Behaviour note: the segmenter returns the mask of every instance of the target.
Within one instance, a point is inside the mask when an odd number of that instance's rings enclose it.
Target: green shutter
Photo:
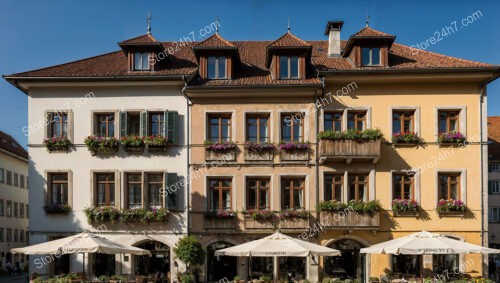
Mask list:
[[[168,110],[165,110],[163,113],[163,126],[161,130],[161,135],[165,137],[169,136],[168,135],[167,129],[168,119]]]
[[[178,187],[177,180],[177,174],[175,173],[166,173],[165,176],[166,180],[165,185],[166,183],[165,192],[165,205],[167,209],[174,210],[178,210],[178,200],[179,190],[182,189]]]
[[[128,120],[127,122],[128,117],[127,116],[127,112],[123,111],[124,112],[120,112],[120,136],[123,137],[127,136],[128,135],[127,128]]]
[[[168,142],[177,143],[178,143],[178,112],[176,111],[171,111],[167,112],[167,131],[166,131],[168,139]]]
[[[143,111],[142,113],[141,111],[140,122],[140,132],[143,137],[148,136],[148,111]]]

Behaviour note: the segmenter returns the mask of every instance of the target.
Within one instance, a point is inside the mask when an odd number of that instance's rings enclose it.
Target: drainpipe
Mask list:
[[[484,210],[485,198],[487,199],[488,196],[485,196],[484,183],[484,168],[483,139],[483,121],[484,117],[483,112],[483,107],[484,99],[486,95],[486,86],[488,82],[484,82],[481,88],[479,100],[480,118],[480,160],[481,164],[480,168],[481,182],[481,215],[482,213],[481,222],[481,244],[483,247],[487,243],[487,239],[485,239],[485,220],[486,214]],[[483,277],[489,273],[484,271],[488,268],[488,262],[487,257],[489,256],[483,256]],[[486,238],[488,235],[486,232]]]
[[[183,79],[185,83],[183,87],[181,92],[186,99],[186,104],[187,108],[186,113],[186,127],[185,138],[187,154],[186,175],[187,179],[186,186],[186,226],[186,231],[189,236],[190,218],[190,185],[191,187],[190,178],[190,113],[191,101],[185,92],[187,87],[188,77],[183,74]]]

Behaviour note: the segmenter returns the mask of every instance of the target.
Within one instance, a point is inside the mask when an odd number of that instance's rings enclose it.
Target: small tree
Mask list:
[[[206,254],[201,244],[197,238],[192,235],[188,235],[190,236],[185,236],[178,241],[173,249],[178,258],[186,265],[187,269],[187,273],[190,274],[190,265],[200,265],[204,263]]]

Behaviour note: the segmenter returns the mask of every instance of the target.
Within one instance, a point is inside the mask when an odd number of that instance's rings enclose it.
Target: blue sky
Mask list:
[[[292,33],[306,40],[326,39],[324,32],[326,21],[334,19],[344,20],[342,39],[364,27],[367,13],[371,16],[370,26],[374,28],[397,36],[396,41],[403,44],[412,45],[425,41],[444,28],[451,26],[455,20],[458,24],[458,31],[429,46],[427,50],[467,59],[496,64],[500,64],[500,0],[472,1],[436,1],[432,0],[390,1],[331,1],[266,1],[262,0],[246,1],[153,1],[51,0],[37,1],[3,0],[0,5],[0,33],[3,39],[0,44],[0,74],[9,74],[62,63],[117,50],[117,42],[146,33],[146,17],[149,10],[152,14],[152,33],[159,40],[177,40],[193,32],[199,37],[199,30],[212,23],[217,15],[220,19],[221,35],[229,40],[273,40],[286,32],[288,16],[291,20]],[[21,130],[27,123],[27,96],[1,78],[0,83],[0,129],[12,135],[23,144],[27,144],[27,138]],[[489,85],[488,115],[500,115],[500,79]],[[461,20],[478,11],[483,15],[465,27],[460,27]]]

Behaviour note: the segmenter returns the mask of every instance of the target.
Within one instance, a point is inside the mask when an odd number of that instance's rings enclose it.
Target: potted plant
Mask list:
[[[90,224],[97,222],[110,221],[112,225],[113,223],[119,219],[120,215],[120,211],[114,207],[102,206],[98,206],[100,207],[90,207],[84,208],[84,212],[86,216],[89,223]]]
[[[55,137],[47,138],[43,139],[43,142],[49,152],[58,151],[63,151],[67,152],[72,144],[70,140],[66,137],[65,136],[61,137]]]
[[[394,211],[395,215],[402,216],[413,216],[418,214],[419,209],[419,205],[418,201],[405,199],[398,198],[393,200],[392,205],[392,210]]]
[[[102,282],[109,282],[109,277],[106,275],[102,275],[98,277],[98,280]]]
[[[46,214],[67,214],[72,211],[72,207],[69,204],[65,203],[63,204],[48,204],[44,206],[44,211],[45,209]]]
[[[380,279],[377,277],[370,277],[369,280],[369,282],[374,283],[380,283]]]
[[[124,276],[116,275],[112,275],[109,279],[109,283],[118,283],[127,282],[127,278]]]
[[[152,152],[157,151],[166,151],[167,149],[167,141],[168,141],[167,137],[166,137],[158,135],[156,136],[149,136],[144,139],[145,143],[147,147],[148,151]]]
[[[78,283],[83,281],[79,278],[78,274],[74,273],[70,272],[72,273],[69,273],[66,277],[67,280],[72,283],[75,282],[75,283],[78,282]]]
[[[191,265],[200,265],[204,263],[206,255],[205,251],[196,236],[191,235],[187,235],[182,238],[178,241],[173,249],[174,253],[176,254],[178,259],[182,261],[186,266],[186,273],[180,277],[182,283],[190,283],[194,282],[194,275],[191,269]],[[187,274],[189,276],[183,276]]]
[[[441,145],[456,145],[465,143],[466,139],[464,135],[458,131],[449,131],[451,132],[446,132],[440,133],[440,134],[438,138],[438,143]]]
[[[242,283],[245,281],[241,279],[240,276],[235,276],[233,280],[234,283]]]
[[[415,145],[419,143],[420,143],[420,139],[416,133],[414,132],[409,131],[406,131],[402,132],[398,132],[393,134],[392,136],[392,140],[393,144],[398,145]]]
[[[85,138],[84,142],[90,152],[94,155],[98,153],[110,153],[115,152],[117,151],[119,146],[119,140],[113,137],[107,137],[87,136],[89,137]]]
[[[142,137],[135,135],[130,135],[132,136],[127,136],[121,137],[120,142],[125,151],[130,152],[142,152],[145,146],[144,137]]]
[[[259,279],[261,283],[268,283],[272,282],[272,278],[268,276],[264,275],[261,275]]]
[[[146,223],[153,222],[167,222],[167,220],[169,212],[167,209],[163,208],[154,208],[152,209],[147,211],[145,215],[145,221]]]
[[[466,205],[460,200],[451,199],[447,200],[441,199],[437,204],[436,211],[441,215],[458,215],[463,216],[467,209]]]

